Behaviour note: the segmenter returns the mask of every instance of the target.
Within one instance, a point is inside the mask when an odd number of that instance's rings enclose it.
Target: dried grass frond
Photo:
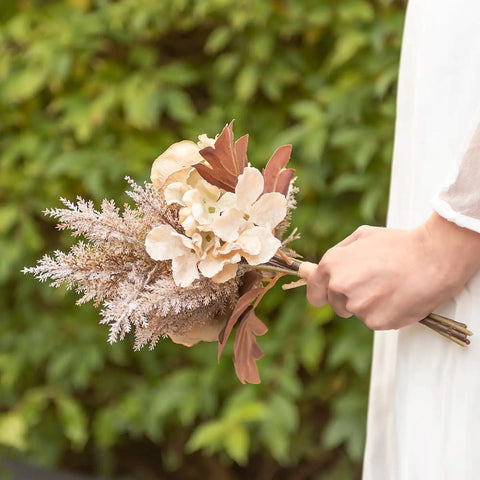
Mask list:
[[[58,229],[71,229],[73,236],[81,236],[85,239],[72,246],[68,253],[57,251],[40,259],[36,266],[23,269],[24,273],[30,273],[42,281],[51,280],[51,286],[58,287],[63,284],[81,295],[77,303],[82,304],[92,300],[96,306],[102,305],[101,323],[110,325],[109,342],[123,339],[134,328],[136,340],[135,347],[139,348],[149,343],[152,348],[161,336],[182,334],[195,325],[201,325],[233,310],[235,304],[238,299],[239,276],[223,284],[217,284],[208,279],[202,278],[186,288],[175,285],[172,276],[170,261],[159,262],[152,259],[145,250],[144,244],[147,233],[156,226],[166,223],[178,229],[178,209],[166,204],[162,196],[151,184],[145,183],[143,188],[127,177],[131,190],[126,192],[135,204],[135,208],[125,205],[122,213],[113,201],[103,200],[100,210],[95,210],[93,202],[78,198],[76,202],[61,199],[66,208],[47,209],[45,214],[58,220]]]

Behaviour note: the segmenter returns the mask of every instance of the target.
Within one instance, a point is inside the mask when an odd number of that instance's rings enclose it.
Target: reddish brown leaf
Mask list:
[[[220,359],[221,354],[235,324],[239,323],[235,339],[234,348],[234,363],[237,375],[242,383],[260,383],[256,362],[263,354],[255,339],[255,335],[262,335],[266,333],[267,327],[256,316],[254,310],[267,291],[271,289],[284,274],[279,274],[273,278],[267,280],[266,286],[259,286],[262,279],[258,273],[254,272],[248,272],[244,275],[241,291],[241,295],[223,331],[219,334],[218,347],[218,359]]]
[[[229,178],[222,177],[220,173],[211,168],[201,164],[196,164],[194,166],[200,175],[202,177],[209,183],[227,191],[234,192],[235,188],[236,187],[232,187],[233,179],[229,177]],[[199,151],[203,153],[203,150]]]
[[[258,369],[256,362],[264,355],[256,340],[256,336],[264,335],[268,330],[264,323],[259,320],[252,308],[242,319],[236,333],[234,348],[234,365],[237,376],[242,383],[252,383],[256,384],[260,383],[260,379]]]
[[[233,123],[233,119],[223,130],[215,142],[214,147],[206,147],[199,152],[208,163],[208,165],[198,164],[194,165],[198,172],[206,181],[227,191],[233,192],[237,183],[239,174],[242,174],[244,169],[248,165],[247,153],[248,135],[243,136],[234,144]]]
[[[295,171],[294,169],[285,169],[280,171],[278,175],[274,191],[279,192],[286,196],[292,179],[294,175]]]
[[[239,165],[237,177],[241,174],[248,163],[247,152],[248,142],[249,136],[246,134],[238,139],[235,143],[235,151],[237,160],[237,164]]]
[[[251,305],[252,302],[261,294],[264,289],[263,287],[253,287],[245,292],[239,299],[225,327],[222,331],[219,336],[218,347],[218,359],[220,359],[223,349],[235,324]]]
[[[294,170],[285,168],[290,158],[292,149],[292,145],[285,145],[276,149],[276,150],[268,161],[263,173],[264,179],[264,193],[271,192],[279,192],[285,195],[287,194],[290,182],[294,174]]]

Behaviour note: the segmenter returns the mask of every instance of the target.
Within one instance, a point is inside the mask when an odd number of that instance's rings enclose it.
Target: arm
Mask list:
[[[386,329],[399,328],[420,320],[425,317],[437,307],[457,294],[474,273],[480,268],[480,234],[457,225],[434,213],[424,224],[412,230],[401,230],[363,226],[326,253],[309,279],[307,285],[307,298],[312,305],[317,306],[330,303],[339,316],[347,317],[353,315],[362,319],[370,329]]]

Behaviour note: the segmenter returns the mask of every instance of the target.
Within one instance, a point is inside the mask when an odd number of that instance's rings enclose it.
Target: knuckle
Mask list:
[[[354,315],[360,317],[362,316],[362,312],[365,310],[364,306],[364,302],[361,300],[350,300],[352,299],[348,300],[346,306],[347,310],[353,314]]]
[[[381,330],[387,330],[391,328],[389,325],[388,321],[383,317],[379,317],[375,315],[367,315],[363,320],[365,324],[369,329],[374,330],[380,331]]]
[[[344,295],[344,286],[342,282],[337,279],[331,279],[328,286],[329,293],[333,293],[335,295]]]
[[[355,234],[360,237],[364,236],[368,236],[374,232],[375,232],[382,229],[381,227],[377,227],[369,225],[361,225],[355,230]]]
[[[320,264],[324,266],[324,267],[328,269],[333,261],[333,259],[335,255],[334,248],[332,247],[325,252],[321,260]]]
[[[368,233],[374,227],[372,227],[368,225],[360,225],[355,231],[355,233],[359,234]]]

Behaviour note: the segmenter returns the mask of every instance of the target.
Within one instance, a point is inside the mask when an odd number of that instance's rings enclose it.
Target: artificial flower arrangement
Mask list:
[[[93,300],[96,307],[101,306],[101,323],[110,325],[109,342],[115,342],[134,329],[136,350],[149,343],[152,349],[161,337],[168,337],[176,343],[191,346],[201,341],[218,341],[218,358],[235,326],[234,359],[235,372],[241,382],[260,383],[257,362],[263,355],[255,337],[267,333],[267,327],[255,314],[255,308],[263,296],[283,275],[291,274],[306,278],[316,264],[298,261],[299,255],[287,245],[299,236],[295,230],[286,235],[295,203],[294,170],[286,167],[293,147],[286,145],[275,150],[262,172],[249,164],[247,156],[248,134],[235,141],[232,120],[214,140],[202,134],[197,143],[186,140],[173,144],[154,161],[151,172],[151,182],[140,186],[127,177],[131,190],[127,192],[137,208],[126,205],[122,213],[113,201],[103,200],[100,211],[95,210],[93,203],[79,198],[76,203],[61,199],[66,208],[46,210],[46,214],[59,220],[58,229],[71,229],[74,236],[83,236],[86,241],[80,241],[67,252],[55,251],[53,257],[46,255],[33,267],[23,269],[42,281],[51,279],[54,287],[64,284],[82,294],[77,305]],[[467,346],[470,333],[464,324],[432,314],[421,322],[462,346]],[[302,280],[290,285],[294,287],[306,283]]]

